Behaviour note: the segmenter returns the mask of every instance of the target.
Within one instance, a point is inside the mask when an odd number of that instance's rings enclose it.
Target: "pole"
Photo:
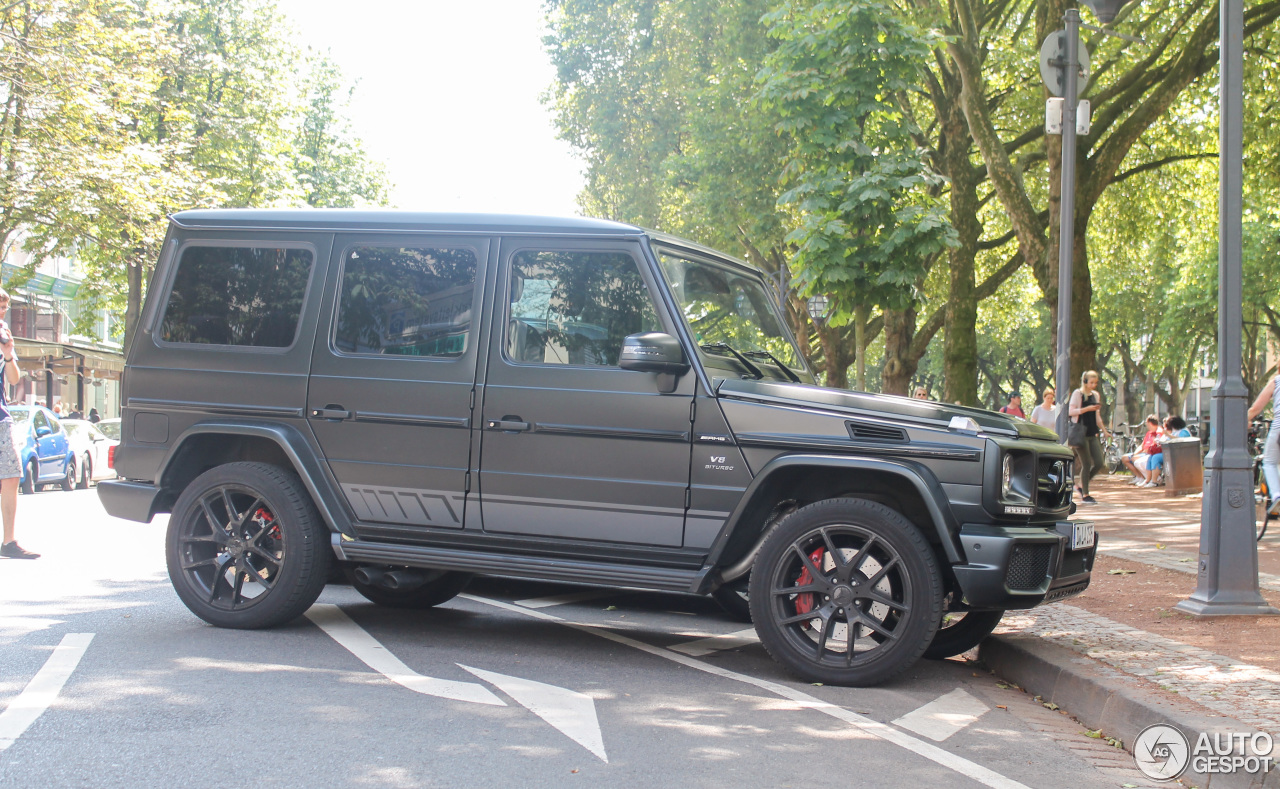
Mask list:
[[[1077,81],[1079,69],[1078,54],[1080,16],[1078,9],[1068,9],[1064,15],[1066,38],[1066,59],[1063,98],[1059,257],[1057,350],[1055,370],[1057,396],[1060,405],[1056,423],[1059,439],[1065,443],[1070,422],[1068,411],[1073,386],[1071,360],[1074,213],[1076,150]]]
[[[1242,378],[1242,315],[1243,67],[1243,0],[1221,0],[1220,52],[1220,210],[1219,233],[1218,376],[1211,398],[1210,451],[1205,460],[1206,482],[1203,501],[1197,588],[1189,598],[1178,603],[1175,608],[1196,615],[1280,615],[1280,611],[1268,605],[1259,593],[1252,470],[1247,445],[1247,391]]]

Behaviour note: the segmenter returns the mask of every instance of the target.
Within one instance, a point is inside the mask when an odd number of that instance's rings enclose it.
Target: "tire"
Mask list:
[[[177,594],[192,613],[214,626],[241,629],[273,627],[295,619],[314,603],[323,588],[333,560],[327,530],[300,479],[291,471],[265,463],[237,462],[211,468],[189,484],[173,507],[166,538],[166,554],[169,576]]]
[[[92,473],[92,460],[86,452],[80,465],[80,478],[75,487],[82,490],[89,489],[90,485]]]
[[[470,573],[438,571],[439,575],[420,586],[405,590],[394,590],[360,582],[355,576],[354,570],[348,569],[345,574],[352,587],[368,600],[382,607],[410,609],[426,609],[445,603],[461,593],[474,577]]]
[[[942,618],[942,582],[937,560],[923,534],[899,513],[883,505],[860,499],[830,499],[805,506],[782,519],[764,539],[752,570],[750,589],[751,615],[762,644],[777,661],[802,679],[836,685],[867,686],[882,683],[913,665],[929,646]]]
[[[713,592],[712,596],[734,620],[742,622],[751,622],[750,598],[749,587],[750,576],[748,575],[722,585]]]
[[[21,484],[21,492],[30,495],[35,493],[37,488],[36,481],[38,478],[39,468],[38,463],[34,458],[27,462],[26,474]]]
[[[64,491],[70,491],[75,489],[77,480],[77,465],[75,457],[73,456],[66,461],[64,470],[64,474],[59,484]]]
[[[970,611],[968,612],[951,612],[945,615],[941,624],[928,648],[924,651],[923,658],[933,660],[940,660],[962,654],[979,645],[996,628],[1005,611]]]

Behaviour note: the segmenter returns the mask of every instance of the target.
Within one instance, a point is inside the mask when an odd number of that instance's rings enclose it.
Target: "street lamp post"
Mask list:
[[[1220,172],[1218,350],[1218,378],[1211,397],[1210,449],[1205,462],[1206,474],[1196,591],[1175,608],[1195,615],[1280,615],[1279,611],[1267,604],[1259,593],[1252,469],[1246,441],[1248,392],[1242,378],[1242,327],[1243,57],[1243,0],[1220,0]]]
[[[1067,398],[1059,408],[1056,425],[1060,440],[1066,441],[1069,424],[1069,405],[1073,388],[1070,352],[1071,346],[1072,314],[1075,171],[1076,157],[1076,126],[1079,59],[1079,11],[1075,8],[1066,10],[1064,18],[1066,36],[1065,71],[1063,83],[1059,252],[1057,353],[1055,368],[1056,387],[1060,397],[1067,392]]]

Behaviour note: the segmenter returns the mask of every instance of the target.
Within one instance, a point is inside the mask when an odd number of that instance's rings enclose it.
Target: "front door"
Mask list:
[[[621,370],[616,364],[624,337],[637,332],[675,330],[654,297],[654,283],[637,242],[565,242],[507,239],[503,243],[481,416],[480,499],[484,531],[665,546],[682,545],[690,456],[690,411],[695,375],[683,375],[674,393],[661,394],[654,375]]]
[[[326,289],[328,308],[317,336],[308,395],[307,417],[329,466],[357,520],[382,526],[388,534],[408,536],[422,527],[462,527],[470,457],[473,398],[477,354],[477,324],[489,245],[487,239],[439,236],[352,236],[334,240],[335,270]]]

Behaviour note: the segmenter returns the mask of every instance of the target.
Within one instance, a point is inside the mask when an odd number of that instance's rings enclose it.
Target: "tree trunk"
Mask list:
[[[866,349],[869,342],[866,330],[870,312],[870,308],[866,306],[860,306],[855,311],[854,321],[855,337],[856,383],[855,387],[857,391],[866,391]]]
[[[888,310],[884,311],[885,337],[885,360],[882,372],[882,391],[887,394],[908,395],[910,385],[918,367],[920,356],[912,352],[916,321],[916,311],[913,306],[903,310]]]

